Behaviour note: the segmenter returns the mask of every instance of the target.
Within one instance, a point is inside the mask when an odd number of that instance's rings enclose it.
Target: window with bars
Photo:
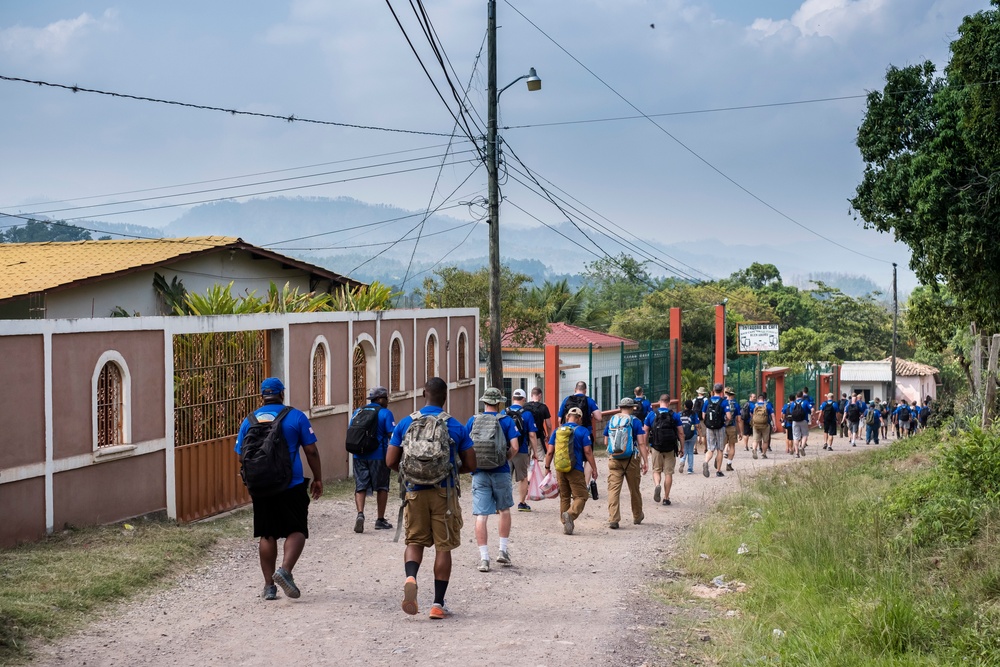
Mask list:
[[[437,345],[437,339],[436,335],[432,334],[427,338],[426,363],[426,379],[437,376],[437,365],[436,361]]]
[[[458,359],[458,379],[463,380],[468,378],[467,360],[468,356],[467,344],[468,340],[465,332],[460,332],[458,339],[458,347],[457,351]]]
[[[357,345],[354,350],[352,357],[352,404],[354,409],[360,408],[367,404],[366,398],[367,394],[367,357],[365,351],[361,345]]]
[[[124,444],[124,387],[122,370],[115,362],[109,361],[102,368],[98,377],[96,403],[97,415],[97,447],[103,447]]]
[[[312,406],[319,406],[326,405],[329,403],[327,389],[327,350],[325,344],[321,342],[316,346],[312,360]]]
[[[403,387],[402,378],[402,360],[403,354],[402,343],[399,338],[393,338],[390,348],[390,384],[389,388],[390,392],[397,392],[402,391]]]

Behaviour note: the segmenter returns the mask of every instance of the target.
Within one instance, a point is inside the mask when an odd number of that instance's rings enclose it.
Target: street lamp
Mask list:
[[[498,91],[496,77],[496,0],[488,0],[488,107],[486,156],[488,175],[489,238],[489,352],[488,385],[502,389],[503,374],[502,357],[502,334],[500,306],[500,285],[501,265],[500,261],[498,160],[497,113],[499,95],[520,80],[526,79],[528,91],[541,90],[541,81],[534,68],[530,68],[528,74],[522,75]]]

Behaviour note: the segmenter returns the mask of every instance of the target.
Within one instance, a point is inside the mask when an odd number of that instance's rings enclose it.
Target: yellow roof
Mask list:
[[[248,247],[241,239],[235,237],[207,236],[203,237],[31,243],[0,243],[0,301],[12,298],[159,265],[185,257],[230,246]]]

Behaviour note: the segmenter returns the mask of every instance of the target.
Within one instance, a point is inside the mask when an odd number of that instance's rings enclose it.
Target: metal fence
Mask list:
[[[742,355],[728,363],[728,372],[726,376],[726,384],[736,392],[736,396],[741,402],[747,400],[749,393],[758,391],[758,355]]]
[[[805,387],[809,387],[810,394],[815,402],[821,400],[820,374],[833,374],[834,368],[830,363],[824,362],[806,364],[803,371],[796,373],[787,373],[785,381],[785,388],[787,393],[797,393]]]
[[[590,344],[588,359],[589,370],[588,374],[592,397],[597,401],[602,410],[614,409],[622,397],[632,396],[635,388],[641,386],[647,399],[654,402],[664,393],[671,393],[672,343],[668,340],[651,340],[632,345],[621,344],[616,348],[596,348]]]

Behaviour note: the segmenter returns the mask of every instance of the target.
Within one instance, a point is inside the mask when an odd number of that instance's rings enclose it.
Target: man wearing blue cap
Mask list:
[[[280,379],[271,376],[261,383],[263,405],[252,413],[255,423],[266,424],[280,418],[281,439],[287,446],[291,462],[291,480],[284,490],[272,495],[252,496],[254,517],[254,536],[259,538],[259,560],[265,583],[261,597],[266,600],[275,600],[279,586],[288,598],[300,598],[300,592],[292,576],[292,570],[303,550],[308,534],[308,506],[311,498],[316,501],[323,493],[321,464],[313,429],[305,414],[294,408],[284,406],[284,386]],[[238,455],[242,454],[243,440],[251,426],[251,419],[249,415],[241,425],[236,441],[235,450]],[[305,479],[299,451],[300,446],[315,477],[310,483]],[[276,568],[279,538],[285,539],[281,566]]]

